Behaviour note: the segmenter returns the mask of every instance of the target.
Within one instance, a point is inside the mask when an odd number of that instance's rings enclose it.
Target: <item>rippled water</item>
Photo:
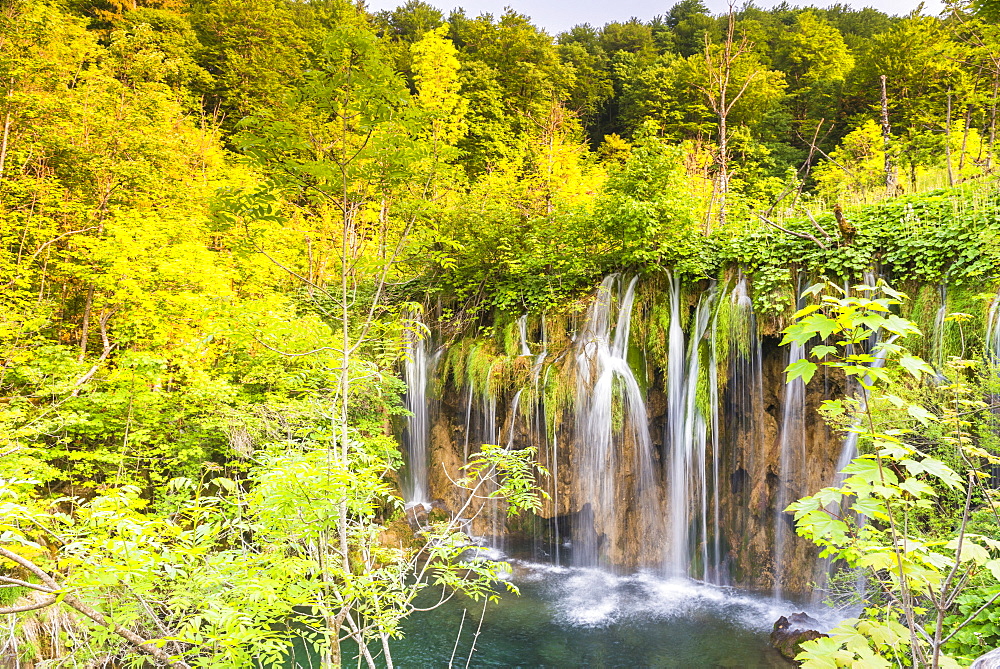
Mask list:
[[[599,570],[548,566],[514,561],[513,581],[521,589],[521,595],[506,594],[499,603],[489,603],[476,637],[483,610],[482,603],[454,600],[431,612],[417,613],[405,623],[406,638],[392,642],[395,665],[405,669],[431,667],[548,667],[781,668],[793,667],[768,646],[768,636],[776,618],[802,609],[795,605],[683,579],[666,579],[643,573],[620,577]],[[827,612],[808,611],[829,626],[835,622]]]

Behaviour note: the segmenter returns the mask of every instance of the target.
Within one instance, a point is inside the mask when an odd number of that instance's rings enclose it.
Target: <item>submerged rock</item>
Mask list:
[[[804,612],[794,613],[787,617],[781,616],[775,623],[770,638],[771,645],[785,657],[793,660],[800,651],[800,646],[803,642],[829,636],[814,629],[821,624]]]

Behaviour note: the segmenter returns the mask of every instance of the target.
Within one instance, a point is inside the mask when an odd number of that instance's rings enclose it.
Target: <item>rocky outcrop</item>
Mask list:
[[[819,622],[803,612],[801,613],[794,613],[787,617],[781,616],[775,623],[770,638],[771,645],[787,659],[793,660],[800,651],[800,647],[803,642],[829,636],[818,631]]]

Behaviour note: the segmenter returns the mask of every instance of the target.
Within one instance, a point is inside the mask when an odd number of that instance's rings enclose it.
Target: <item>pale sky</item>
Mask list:
[[[482,13],[502,14],[506,6],[532,18],[534,23],[554,35],[581,23],[589,23],[597,27],[613,21],[625,21],[634,16],[642,20],[648,20],[657,15],[666,13],[676,0],[578,0],[572,3],[561,0],[426,0],[429,4],[445,11],[446,15],[453,7],[463,7],[468,15],[476,16]],[[789,0],[790,5],[814,5],[823,7],[840,2],[856,7],[873,7],[890,14],[907,14],[921,2],[914,0]],[[405,4],[406,0],[368,0],[367,5],[370,11],[389,9]],[[941,0],[926,0],[924,14],[936,14],[944,8]],[[712,13],[720,13],[727,8],[727,0],[705,0]],[[781,0],[756,0],[755,5],[765,8],[778,4]]]

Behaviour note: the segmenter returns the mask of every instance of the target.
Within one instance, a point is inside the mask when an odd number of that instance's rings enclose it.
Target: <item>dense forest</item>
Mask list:
[[[649,378],[671,375],[669,324],[699,332],[696,290],[723,284],[755,314],[744,330],[718,307],[738,352],[763,336],[813,350],[788,376],[809,383],[821,366],[861,382],[860,398],[824,408],[834,430],[855,431],[862,450],[844,490],[798,501],[799,532],[841,563],[874,571],[884,594],[805,654],[806,666],[959,666],[1000,644],[1000,535],[996,483],[996,286],[1000,280],[1000,199],[996,191],[997,114],[1000,97],[1000,13],[994,1],[952,2],[943,14],[893,16],[871,9],[742,6],[716,16],[699,0],[681,0],[658,16],[549,34],[513,10],[499,16],[440,10],[420,0],[380,13],[343,0],[2,0],[0,18],[0,667],[284,667],[305,646],[321,666],[388,666],[403,623],[430,592],[482,602],[514,589],[502,561],[468,560],[467,507],[415,516],[404,502],[422,501],[399,438],[419,413],[406,372],[423,340],[454,343],[449,372],[500,395],[533,382],[524,323],[578,328],[604,276],[640,277],[635,333],[648,353]],[[541,447],[467,444],[457,487],[513,516],[541,517],[553,493]],[[849,497],[868,525],[823,510]],[[535,391],[570,407],[571,381]],[[549,365],[572,347],[552,333]],[[695,370],[698,407],[708,402],[704,374]],[[608,421],[621,426],[623,404],[616,398]],[[627,327],[621,364],[634,366]]]

